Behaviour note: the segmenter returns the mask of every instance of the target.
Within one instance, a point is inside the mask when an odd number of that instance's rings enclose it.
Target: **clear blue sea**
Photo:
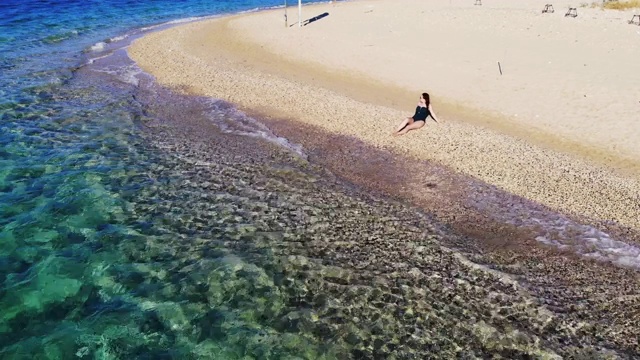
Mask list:
[[[280,2],[264,0],[137,0],[68,1],[2,0],[0,4],[0,359],[475,359],[497,355],[507,358],[552,358],[558,354],[573,356],[637,354],[638,344],[618,339],[594,301],[594,315],[575,318],[558,300],[567,288],[578,293],[579,286],[558,285],[544,266],[532,265],[530,292],[518,290],[499,270],[510,270],[514,278],[525,273],[516,261],[481,257],[469,240],[457,235],[428,213],[380,194],[370,194],[309,160],[306,148],[279,136],[258,120],[217,99],[179,95],[157,85],[127,57],[125,49],[132,39],[159,28],[195,19],[280,6]],[[511,219],[498,219],[511,226],[527,226],[552,246],[569,237],[579,238],[574,252],[628,266],[611,272],[617,274],[637,267],[640,250],[593,228],[556,215],[547,223],[541,223],[549,211],[523,201],[516,217],[533,220],[511,224]],[[479,209],[494,190],[484,186],[474,206]],[[612,284],[606,292],[632,296],[633,290],[618,291]],[[538,310],[546,303],[557,312]],[[475,264],[460,255],[462,247]],[[504,206],[496,194],[494,204]]]

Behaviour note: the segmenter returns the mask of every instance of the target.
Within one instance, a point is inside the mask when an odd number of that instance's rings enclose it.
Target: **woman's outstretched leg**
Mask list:
[[[401,130],[397,132],[397,134],[398,136],[406,134],[408,131],[413,130],[419,129],[425,125],[425,121],[415,121],[405,127]]]
[[[403,129],[409,125],[413,123],[413,118],[409,117],[408,117],[399,124],[398,128],[394,131],[393,135],[399,135],[399,132]]]

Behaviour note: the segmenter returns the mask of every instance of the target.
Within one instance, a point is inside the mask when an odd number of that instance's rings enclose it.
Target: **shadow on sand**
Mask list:
[[[306,26],[309,24],[319,20],[328,16],[330,15],[328,14],[330,13],[327,12],[323,13],[308,19],[302,21],[302,26]],[[296,23],[289,25],[289,27],[292,27],[298,24]]]

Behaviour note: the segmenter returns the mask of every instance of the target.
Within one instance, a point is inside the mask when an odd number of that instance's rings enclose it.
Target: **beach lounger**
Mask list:
[[[573,17],[577,17],[577,9],[575,8],[569,8],[569,9],[565,15],[566,18],[568,16]]]

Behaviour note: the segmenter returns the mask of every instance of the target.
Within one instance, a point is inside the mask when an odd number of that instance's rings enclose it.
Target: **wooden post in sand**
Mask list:
[[[287,0],[285,0],[284,3],[284,12],[285,28],[289,27],[288,26],[287,11]]]
[[[300,29],[302,25],[301,22],[302,6],[302,0],[298,0],[299,19],[298,24]]]

